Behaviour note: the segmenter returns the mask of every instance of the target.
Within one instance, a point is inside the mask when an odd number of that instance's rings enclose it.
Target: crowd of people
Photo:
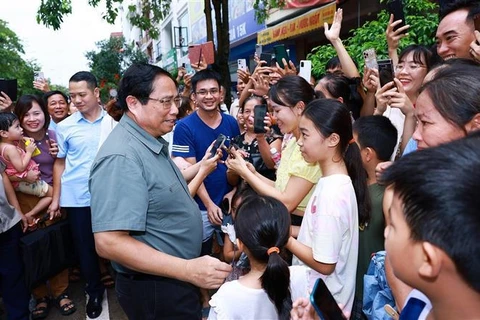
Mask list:
[[[323,32],[338,54],[327,64],[326,75],[317,81],[300,77],[292,61],[267,65],[257,57],[254,71],[238,69],[237,97],[229,111],[224,106],[224,92],[219,74],[212,67],[199,62],[193,75],[180,68],[177,79],[161,68],[147,64],[132,64],[121,77],[116,98],[103,105],[94,75],[82,70],[69,79],[68,94],[49,90],[47,83],[35,83],[35,87],[45,91],[43,96],[25,95],[13,103],[5,93],[0,93],[0,164],[2,175],[0,194],[0,290],[9,319],[44,319],[55,304],[63,315],[72,315],[77,309],[68,293],[69,273],[68,268],[33,288],[26,288],[19,242],[22,234],[44,226],[37,221],[47,214],[46,226],[67,218],[87,295],[86,314],[91,319],[101,316],[105,286],[114,284],[101,257],[111,262],[117,299],[129,319],[318,319],[309,297],[318,279],[322,279],[346,319],[480,319],[479,249],[480,125],[480,31],[474,29],[474,18],[480,15],[480,5],[474,1],[453,1],[441,9],[434,48],[414,43],[397,53],[398,46],[409,26],[395,28],[400,22],[391,17],[386,32],[389,53],[394,66],[395,78],[382,86],[378,69],[366,67],[362,75],[340,40],[342,9],[337,10],[332,25]],[[254,114],[260,105],[267,105],[263,130],[257,131]],[[31,296],[36,306],[29,310]]]

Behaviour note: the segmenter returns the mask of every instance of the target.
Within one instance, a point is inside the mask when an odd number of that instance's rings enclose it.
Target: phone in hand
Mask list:
[[[265,124],[265,118],[267,111],[267,106],[266,104],[262,104],[260,105],[256,105],[254,108],[254,133],[266,133]]]
[[[365,62],[365,66],[369,69],[377,69],[378,71],[378,66],[376,54],[375,49],[371,48],[364,51],[363,54]]]
[[[323,320],[345,320],[346,318],[343,314],[336,301],[330,292],[325,283],[320,277],[316,282],[310,296],[310,301],[315,310],[319,316]]]
[[[300,76],[305,79],[309,84],[311,80],[311,72],[312,62],[308,60],[302,60],[300,61],[299,76]]]
[[[402,20],[402,22],[394,27],[394,31],[406,25],[403,4],[403,0],[389,0],[387,3],[388,10],[392,15],[393,13],[394,17],[393,21]],[[408,31],[406,30],[401,33],[405,33]]]
[[[283,45],[278,45],[274,46],[275,57],[277,62],[282,69],[286,67],[285,66],[283,62],[283,58],[288,64],[289,58],[288,53],[287,53],[285,45],[281,44]]]
[[[218,149],[223,147],[225,143],[226,139],[226,136],[222,134],[220,134],[215,141],[210,152],[210,158],[214,157],[216,154]]]
[[[35,71],[34,74],[34,81],[42,81],[44,78],[44,73],[40,71]]]
[[[0,79],[0,91],[4,92],[10,99],[13,103],[17,100],[18,88],[17,79]]]
[[[380,84],[382,87],[389,82],[393,81],[394,77],[394,70],[393,63],[391,59],[388,59],[384,60],[379,60],[378,63],[378,68]]]
[[[272,54],[266,53],[261,53],[260,55],[260,59],[261,61],[265,61],[266,62],[266,66],[269,67],[271,66],[272,60]]]
[[[259,58],[262,53],[262,47],[263,49],[262,45],[258,44],[256,44],[255,48],[255,52]]]
[[[246,59],[238,59],[237,62],[237,68],[245,71],[247,70]]]

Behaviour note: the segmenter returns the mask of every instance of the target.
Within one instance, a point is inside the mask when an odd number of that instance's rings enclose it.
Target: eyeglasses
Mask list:
[[[206,96],[210,93],[212,96],[217,94],[219,93],[219,89],[217,88],[213,88],[209,90],[200,90],[196,92],[196,94],[202,96]]]
[[[407,70],[414,71],[420,68],[425,68],[425,66],[417,64],[398,64],[395,68],[395,72],[399,72],[404,69]]]
[[[157,101],[158,102],[162,105],[164,109],[169,109],[172,107],[173,103],[175,104],[177,108],[180,106],[182,100],[181,97],[177,97],[179,96],[172,98],[167,98],[159,99],[148,97],[149,100]]]

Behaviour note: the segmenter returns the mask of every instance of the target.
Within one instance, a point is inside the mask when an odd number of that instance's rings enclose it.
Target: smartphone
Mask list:
[[[44,79],[44,73],[40,71],[34,71],[34,81],[40,81]]]
[[[255,48],[255,52],[259,58],[262,53],[263,48],[262,45],[258,44],[256,44]]]
[[[286,59],[285,60],[288,64],[289,59],[288,54],[286,50],[285,45],[281,44],[283,45],[278,45],[274,46],[275,57],[277,62],[281,68],[283,68],[285,67],[282,59]]]
[[[266,133],[265,126],[265,118],[267,111],[267,107],[266,103],[261,105],[256,105],[254,108],[254,133]]]
[[[299,76],[300,76],[305,79],[309,84],[311,80],[311,72],[312,62],[308,60],[302,60],[300,61]]]
[[[208,41],[208,42],[202,44],[202,53],[207,64],[207,65],[212,64],[215,62],[214,51],[214,45],[212,41]]]
[[[185,64],[185,70],[188,75],[192,75],[195,74],[195,70],[192,68],[191,64]]]
[[[247,70],[246,59],[238,59],[237,62],[237,68],[245,71]]]
[[[314,308],[317,313],[322,320],[345,320],[346,318],[324,282],[320,277],[316,282],[310,296],[310,301]]]
[[[365,66],[369,69],[377,69],[378,71],[378,66],[376,54],[375,49],[371,48],[364,51],[363,54],[365,62]]]
[[[210,158],[214,157],[217,152],[218,149],[223,147],[226,140],[226,136],[222,134],[220,134],[215,141],[210,153]]]
[[[17,99],[18,90],[17,79],[8,79],[10,80],[4,79],[0,79],[0,91],[4,92],[9,97],[12,102],[15,102]]]
[[[395,26],[394,31],[406,25],[405,18],[405,16],[403,6],[403,0],[389,0],[387,3],[388,10],[392,15],[393,13],[394,17],[393,21],[401,20],[403,21],[399,24]],[[408,31],[406,30],[401,33],[405,33]]]
[[[272,54],[266,53],[261,53],[260,56],[260,60],[262,61],[266,61],[266,66],[269,67],[271,66],[272,60]]]
[[[195,44],[193,45],[189,45],[188,50],[188,56],[191,64],[195,65],[199,64],[200,61],[201,63],[201,54],[202,48],[201,50],[201,45]]]
[[[391,59],[387,59],[385,60],[379,60],[378,63],[378,70],[379,74],[380,84],[382,87],[389,82],[393,81],[394,77],[394,71],[393,64]]]

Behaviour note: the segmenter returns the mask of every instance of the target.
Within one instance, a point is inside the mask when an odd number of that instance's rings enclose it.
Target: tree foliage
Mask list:
[[[95,75],[99,82],[102,101],[107,101],[109,98],[109,92],[111,88],[116,88],[121,77],[126,69],[133,63],[147,63],[148,59],[147,55],[137,49],[132,45],[126,44],[124,37],[111,37],[111,38],[97,42],[96,45],[98,49],[97,51],[88,51],[85,55],[89,62],[88,64],[92,73]]]
[[[404,0],[405,20],[410,26],[408,33],[409,35],[401,40],[399,46],[400,50],[411,44],[421,44],[429,46],[435,44],[435,34],[438,23],[437,4],[426,0]],[[378,13],[376,20],[366,22],[364,25],[351,31],[352,36],[343,41],[346,48],[352,58],[359,63],[361,70],[363,70],[364,59],[363,58],[363,51],[370,48],[375,48],[378,59],[388,58],[388,48],[385,33],[390,15],[385,9]],[[313,49],[311,53],[307,55],[307,59],[312,60],[312,74],[318,79],[325,71],[325,66],[329,59],[337,54],[334,49],[330,44],[319,46]]]
[[[32,86],[33,80],[33,72],[40,69],[38,65],[33,61],[28,61],[23,58],[24,51],[22,43],[14,31],[9,28],[7,22],[0,19],[0,78],[11,79],[17,79],[18,87],[18,95],[37,92]]]
[[[285,0],[255,0],[253,7],[255,10],[255,17],[256,21],[260,24],[264,23],[268,17],[271,10],[275,8],[281,9],[285,7],[287,1]]]

